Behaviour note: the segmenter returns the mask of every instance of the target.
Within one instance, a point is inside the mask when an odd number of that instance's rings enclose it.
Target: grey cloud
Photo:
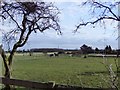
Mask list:
[[[30,38],[30,39],[26,45],[25,44],[24,48],[29,48],[27,49],[32,48],[59,48],[57,47],[62,48],[73,49],[77,49],[75,48],[79,49],[81,45],[86,44],[94,48],[96,47],[100,48],[104,48],[106,44],[107,45],[111,45],[113,48],[117,48],[117,41],[113,39],[109,40],[106,42],[98,40],[89,39],[88,37],[88,39],[82,38],[78,38],[71,36],[70,37],[69,34],[67,39],[66,36],[62,36],[58,38],[56,37],[51,37],[47,36],[43,37],[39,36],[39,37]]]

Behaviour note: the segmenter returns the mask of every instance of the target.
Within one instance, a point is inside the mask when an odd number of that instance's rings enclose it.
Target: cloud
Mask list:
[[[42,1],[49,2],[79,2],[80,3],[85,1],[87,0],[44,0]]]
[[[49,2],[72,2],[81,3],[89,0],[44,0],[42,1]],[[92,1],[105,2],[111,2],[120,1],[118,0],[90,0],[88,1]],[[38,1],[39,1],[40,0],[38,0]]]
[[[79,24],[80,20],[80,17],[84,17],[85,18],[89,17],[88,12],[87,12],[89,8],[88,7],[84,8],[80,8],[80,7],[76,5],[80,3],[71,2],[66,0],[66,3],[65,1],[63,2],[61,1],[57,3],[56,4],[61,11],[60,20],[60,24],[62,29],[63,35],[62,36],[58,35],[57,35],[56,31],[52,30],[48,30],[43,33],[37,32],[39,33],[35,34],[34,33],[30,36],[29,40],[25,46],[23,48],[29,49],[32,48],[66,48],[71,48],[73,49],[78,48],[78,49],[84,44],[90,45],[91,46],[95,48],[96,47],[100,48],[104,48],[104,46],[108,44],[112,45],[112,47],[116,48],[117,46],[118,45],[116,40],[115,40],[117,32],[113,35],[116,35],[113,37],[112,35],[114,31],[115,28],[112,28],[118,23],[114,23],[114,21],[112,25],[109,20],[104,22],[108,23],[106,25],[107,28],[105,30],[103,26],[102,28],[98,23],[94,29],[93,26],[87,26],[82,28],[77,31],[79,32],[73,33],[73,30],[75,30],[75,25],[77,25],[77,21]],[[85,0],[79,0],[81,2]],[[86,20],[88,20],[87,18]]]
[[[23,48],[28,48],[26,49],[35,48],[56,48],[60,47],[58,48],[77,49],[75,48],[79,49],[81,45],[82,46],[84,44],[86,44],[93,47],[93,48],[97,47],[100,48],[104,48],[106,44],[107,45],[111,45],[113,48],[117,48],[117,41],[113,39],[109,39],[109,37],[106,37],[105,41],[104,38],[98,39],[94,40],[96,39],[88,38],[83,38],[70,35],[65,35],[59,36],[59,38],[54,37],[46,36],[43,35],[43,36],[39,34],[39,35],[34,36],[30,37],[29,41],[28,42]]]
[[[2,44],[2,32],[0,30],[0,44]]]

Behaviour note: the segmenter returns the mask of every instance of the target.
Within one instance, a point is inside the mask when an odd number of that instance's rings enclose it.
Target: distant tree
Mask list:
[[[96,46],[95,51],[95,53],[99,53],[99,50]]]
[[[104,50],[106,54],[110,54],[112,51],[112,49],[110,45],[108,47],[108,44],[105,48],[105,50]]]
[[[86,13],[90,15],[86,18],[90,18],[89,19],[85,19],[87,20],[81,18],[81,20],[79,24],[77,26],[76,24],[75,32],[79,30],[77,29],[81,29],[82,27],[90,25],[94,28],[99,24],[101,27],[107,27],[105,26],[109,23],[106,23],[106,20],[111,20],[112,22],[116,22],[120,23],[120,14],[119,16],[120,8],[119,10],[120,6],[120,1],[118,0],[116,0],[112,1],[114,0],[109,1],[99,0],[87,0],[80,5],[80,6],[87,7],[89,7],[89,11],[90,12]],[[120,29],[120,25],[118,23],[117,28]],[[119,35],[118,38],[120,37]]]
[[[86,54],[94,52],[93,51],[92,47],[86,46],[88,45],[83,44],[80,48],[83,54]]]
[[[112,49],[110,45],[109,46],[109,53],[113,52],[112,51]]]
[[[104,50],[105,52],[105,54],[107,54],[109,50],[109,49],[108,45],[107,45]]]
[[[6,38],[6,41],[15,39],[14,43],[11,43],[11,50],[10,54],[7,58],[3,49],[2,47],[1,52],[2,50],[1,55],[3,59],[5,70],[5,75],[4,73],[5,78],[10,78],[11,68],[13,60],[14,54],[18,48],[24,46],[28,40],[30,35],[33,33],[37,33],[38,31],[43,32],[46,30],[52,29],[58,32],[59,33],[61,33],[59,24],[59,20],[58,16],[59,12],[58,8],[53,5],[53,3],[49,2],[40,2],[42,1],[36,2],[19,2],[16,1],[12,2],[0,2],[2,3],[0,8],[1,8],[0,14],[0,18],[4,21],[1,22],[5,22],[3,24],[4,27],[7,24],[11,25],[11,28],[13,28],[5,33]],[[10,90],[10,86],[9,85],[5,85],[5,90]],[[0,27],[0,30],[2,30],[5,28]],[[41,41],[40,43],[42,43]]]
[[[83,44],[80,48],[83,54],[87,54],[87,50],[88,46],[84,44],[84,46]]]

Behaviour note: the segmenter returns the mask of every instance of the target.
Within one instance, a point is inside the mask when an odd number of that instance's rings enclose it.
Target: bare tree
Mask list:
[[[87,13],[93,16],[89,18],[93,18],[89,21],[84,22],[86,21],[85,20],[81,20],[81,22],[76,26],[76,30],[74,31],[78,31],[77,30],[81,28],[79,27],[90,25],[97,25],[95,24],[100,23],[105,24],[105,20],[112,20],[118,22],[120,21],[120,16],[119,16],[117,11],[115,10],[118,9],[119,4],[120,6],[120,1],[116,2],[113,3],[113,1],[109,2],[103,2],[105,1],[99,2],[101,1],[98,2],[94,0],[87,0],[87,1],[82,3],[82,6],[89,6],[90,8],[90,13]],[[94,21],[93,19],[94,17]]]
[[[5,40],[9,41],[15,39],[14,44],[11,44],[11,49],[10,54],[7,58],[3,49],[1,49],[1,55],[3,59],[5,70],[5,75],[3,75],[7,78],[10,78],[11,69],[14,53],[16,52],[17,48],[24,46],[28,40],[31,33],[43,32],[43,31],[47,30],[52,29],[58,32],[59,33],[61,33],[59,24],[59,20],[58,16],[59,12],[58,8],[53,5],[53,3],[49,2],[41,2],[43,1],[37,2],[15,2],[17,1],[9,3],[7,2],[2,2],[1,7],[0,17],[1,17],[4,23],[4,27],[6,24],[10,24],[12,28],[13,29],[8,30],[4,30],[8,32],[5,35]],[[9,85],[6,85],[8,89],[9,87],[10,89]],[[2,28],[2,26],[0,30],[4,29]]]
[[[118,27],[117,25],[118,30],[120,28],[119,24],[120,20],[120,14],[119,16],[120,12],[119,14],[120,10],[119,12],[120,5],[119,7],[120,3],[120,1],[115,1],[107,2],[95,0],[87,0],[87,1],[82,3],[82,6],[89,6],[90,8],[89,13],[87,14],[91,14],[88,16],[92,16],[89,18],[91,18],[88,22],[88,18],[85,22],[85,20],[81,20],[80,22],[76,27],[75,31],[79,31],[77,30],[84,26],[93,25],[94,25],[95,28],[95,25],[99,24],[103,26],[106,24],[105,20],[111,20],[115,22],[118,22]],[[112,70],[111,65],[105,65],[108,71],[109,71],[110,81],[109,83],[111,84],[111,88],[116,88],[118,90],[119,88],[116,83],[116,82],[118,79],[119,75],[120,65],[116,63],[115,66],[116,64],[117,70],[117,74]],[[118,37],[120,37],[119,35]]]

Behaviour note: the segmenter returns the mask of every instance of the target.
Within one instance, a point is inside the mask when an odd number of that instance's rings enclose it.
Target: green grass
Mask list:
[[[58,57],[51,57],[45,56],[41,54],[36,54],[32,56],[24,55],[26,56],[20,55],[15,55],[13,65],[12,74],[12,78],[16,78],[25,80],[29,80],[41,82],[55,81],[57,83],[62,84],[77,85],[87,87],[107,87],[107,83],[105,83],[105,81],[101,78],[106,78],[108,73],[106,69],[105,70],[105,65],[101,63],[104,61],[102,57],[90,57],[86,58],[80,57],[71,57],[64,55],[62,55]],[[113,64],[113,68],[115,72],[114,58],[108,58],[108,62],[109,64]]]

